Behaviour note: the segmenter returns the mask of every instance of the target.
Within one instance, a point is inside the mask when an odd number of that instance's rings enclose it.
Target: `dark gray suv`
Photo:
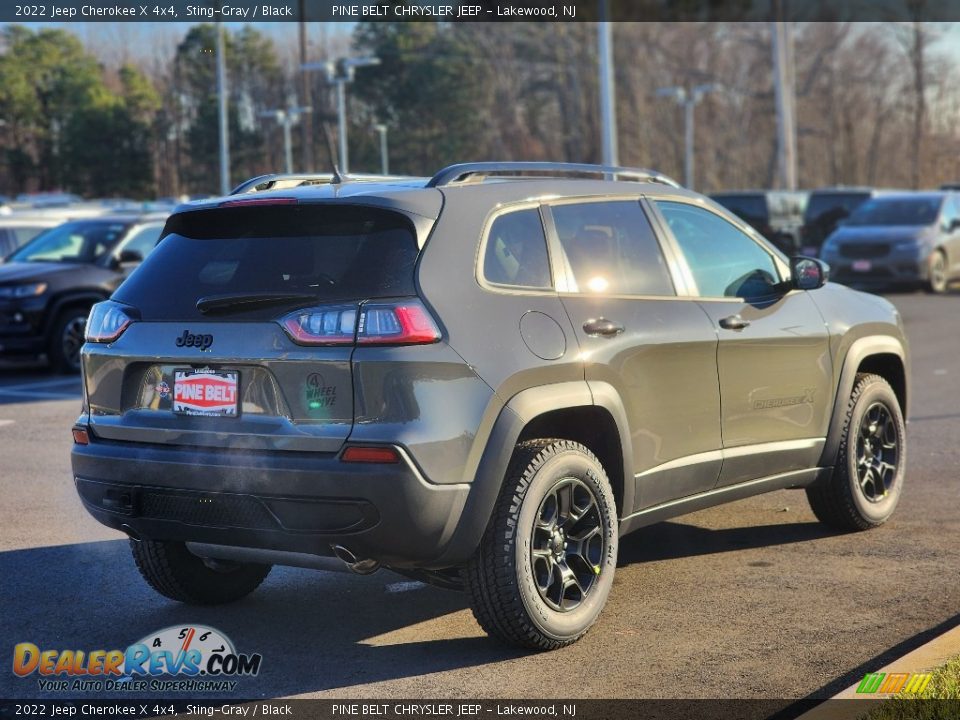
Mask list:
[[[805,488],[817,518],[838,529],[867,529],[889,519],[903,487],[908,360],[901,319],[887,301],[829,283],[821,261],[782,256],[750,227],[710,201],[650,171],[550,163],[475,163],[448,167],[430,179],[279,176],[254,179],[228,197],[183,207],[169,218],[158,247],[111,297],[91,310],[83,354],[86,406],[74,428],[73,473],[82,502],[96,519],[129,535],[135,561],[148,583],[165,596],[190,603],[232,602],[255,589],[274,564],[327,568],[333,563],[363,574],[384,566],[438,585],[467,589],[478,621],[488,633],[515,645],[549,650],[574,642],[594,624],[612,587],[619,537],[651,522],[780,488]]]

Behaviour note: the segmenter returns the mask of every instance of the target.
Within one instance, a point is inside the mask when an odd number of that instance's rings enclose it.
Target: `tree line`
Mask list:
[[[450,162],[493,159],[599,162],[600,155],[596,26],[586,23],[377,23],[357,23],[348,41],[350,53],[377,56],[382,64],[359,70],[348,88],[351,171],[375,172],[381,166],[374,122],[388,126],[391,172],[426,176]],[[58,188],[91,197],[153,197],[218,191],[219,183],[215,27],[192,25],[163,62],[104,63],[77,35],[65,30],[9,25],[0,32],[0,195]],[[960,178],[960,138],[955,130],[960,101],[956,57],[947,52],[946,29],[930,25],[813,23],[793,26],[799,186],[842,184],[924,188]],[[705,190],[776,186],[776,126],[769,26],[763,23],[623,23],[613,27],[620,164],[650,167],[681,178],[684,152],[682,108],[655,92],[662,87],[719,84],[696,108],[696,187]],[[293,134],[294,171],[329,171],[336,161],[336,99],[318,72],[306,83],[273,38],[251,25],[225,33],[232,181],[283,169],[282,132],[264,111],[306,102],[297,96],[306,86],[312,111],[307,132]],[[340,52],[331,45],[311,48],[316,60]]]

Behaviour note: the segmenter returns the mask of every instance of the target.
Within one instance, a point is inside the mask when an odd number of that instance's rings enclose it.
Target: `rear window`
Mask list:
[[[764,195],[738,195],[713,195],[712,199],[741,218],[751,223],[766,224],[769,218],[767,202]]]
[[[846,217],[863,202],[871,196],[867,193],[813,193],[810,197],[804,216],[804,222],[808,223],[822,221],[831,222]]]
[[[238,295],[275,294],[308,295],[310,300],[293,303],[300,306],[335,301],[415,295],[414,270],[419,250],[412,224],[399,213],[375,208],[337,205],[274,206],[270,207],[245,207],[188,212],[170,217],[163,238],[147,259],[113,295],[116,300],[138,307],[144,320],[205,318],[196,305],[203,298]],[[286,310],[281,306],[259,306],[229,312],[232,319],[255,319],[273,317]]]

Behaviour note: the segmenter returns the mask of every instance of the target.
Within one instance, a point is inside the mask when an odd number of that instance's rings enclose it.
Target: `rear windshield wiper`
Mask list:
[[[204,314],[236,311],[240,312],[258,307],[308,302],[317,300],[317,295],[308,293],[247,293],[229,294],[209,296],[199,299],[196,304],[197,309]]]

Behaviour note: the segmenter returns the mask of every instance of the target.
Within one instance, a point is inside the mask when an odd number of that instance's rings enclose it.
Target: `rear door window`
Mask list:
[[[214,296],[289,294],[307,297],[303,304],[415,295],[414,272],[419,250],[413,226],[402,214],[387,210],[348,205],[315,205],[225,208],[181,213],[169,218],[163,239],[113,296],[116,300],[138,307],[144,320],[185,319],[204,317],[197,308],[197,301]],[[274,317],[278,308],[259,306],[230,313],[236,319]]]
[[[554,205],[551,209],[558,236],[573,278],[572,291],[590,294],[610,294],[656,296],[674,295],[675,291],[666,262],[652,227],[638,201],[628,200]]]

